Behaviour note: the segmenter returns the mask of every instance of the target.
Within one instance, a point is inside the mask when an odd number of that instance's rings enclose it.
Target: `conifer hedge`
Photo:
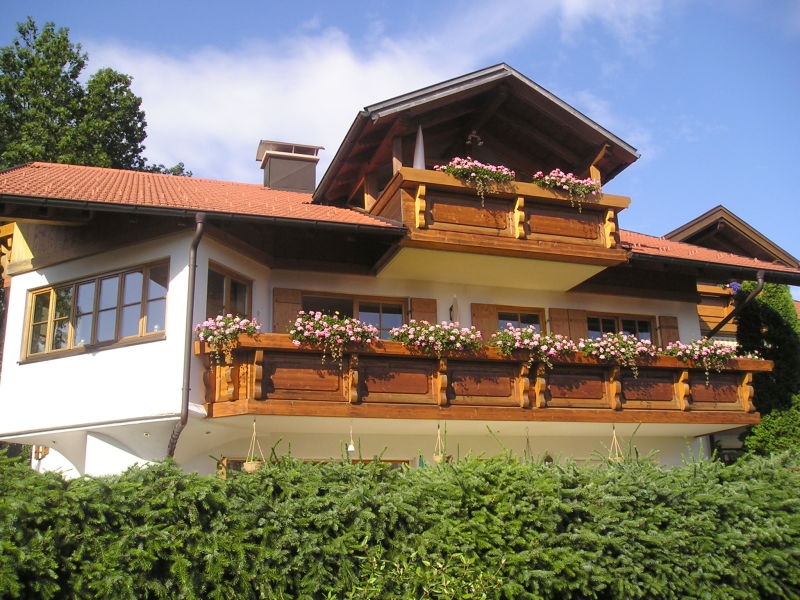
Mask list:
[[[24,463],[0,456],[0,598],[73,599],[130,599],[173,598],[222,600],[260,598],[460,599],[483,598],[525,599],[648,598],[759,599],[800,597],[800,455],[785,454],[768,457],[749,457],[729,466],[703,460],[668,469],[643,459],[597,467],[522,461],[508,457],[461,461],[432,468],[392,469],[378,462],[365,465],[343,463],[310,465],[285,457],[252,475],[241,475],[226,481],[182,472],[170,462],[130,470],[119,476],[63,481],[58,475],[33,473]]]

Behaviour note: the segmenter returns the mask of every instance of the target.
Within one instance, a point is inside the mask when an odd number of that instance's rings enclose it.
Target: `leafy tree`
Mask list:
[[[738,319],[738,340],[745,351],[756,351],[764,358],[774,361],[775,367],[771,373],[758,373],[754,379],[757,406],[760,412],[767,413],[774,409],[785,409],[791,405],[792,397],[800,392],[800,326],[788,287],[784,285],[774,284],[766,284],[761,294],[752,302],[743,308]],[[756,284],[747,281],[740,291],[737,301],[742,301]]]
[[[762,422],[751,429],[749,436],[745,440],[745,447],[748,452],[763,455],[781,452],[788,450],[800,450],[800,396],[794,396],[792,407],[782,410],[775,410],[763,417]]]
[[[168,168],[158,165],[147,165],[143,155],[146,123],[140,98],[131,91],[132,78],[108,68],[102,69],[90,76],[85,85],[78,81],[86,65],[87,55],[81,51],[81,45],[70,42],[67,28],[56,29],[54,23],[46,23],[41,31],[30,16],[25,22],[16,24],[18,35],[9,46],[0,48],[0,168],[6,168],[30,161],[44,161],[149,171],[192,176],[181,164]]]

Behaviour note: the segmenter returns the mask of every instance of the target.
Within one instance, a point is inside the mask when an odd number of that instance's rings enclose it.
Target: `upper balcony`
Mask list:
[[[272,415],[407,419],[609,423],[652,423],[700,425],[708,432],[760,422],[753,404],[752,374],[773,369],[770,360],[731,359],[722,373],[711,373],[708,382],[701,366],[664,356],[641,362],[637,378],[627,369],[579,355],[555,364],[553,370],[538,364],[528,369],[523,353],[507,358],[488,346],[475,354],[437,358],[411,351],[398,342],[379,341],[366,348],[346,352],[341,364],[330,359],[323,363],[320,350],[294,346],[287,335],[283,334],[240,335],[230,365],[218,365],[206,360],[205,397],[207,416]],[[195,352],[208,360],[208,347],[197,342]]]
[[[514,182],[497,186],[490,190],[483,201],[476,195],[476,190],[451,175],[435,171],[402,167],[393,177],[376,200],[370,213],[403,222],[410,233],[380,267],[380,276],[425,278],[426,267],[435,280],[468,281],[490,285],[508,285],[508,281],[527,282],[523,287],[534,284],[541,289],[569,289],[608,266],[624,263],[627,253],[618,245],[617,214],[629,205],[630,198],[607,194],[584,200],[579,208],[565,196],[532,183]],[[486,281],[475,281],[475,277],[489,277]]]

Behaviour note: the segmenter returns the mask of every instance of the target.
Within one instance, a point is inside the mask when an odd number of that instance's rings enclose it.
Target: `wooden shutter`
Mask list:
[[[286,333],[291,325],[297,317],[297,313],[302,309],[302,290],[282,288],[274,288],[273,293],[273,332],[278,333]]]
[[[550,328],[550,332],[567,336],[574,340],[587,337],[588,336],[587,315],[586,311],[573,309],[549,308]]]
[[[482,332],[483,341],[489,341],[492,334],[498,330],[498,313],[496,305],[490,304],[471,303],[471,310],[472,325]]]
[[[436,323],[438,319],[437,310],[437,303],[436,299],[424,298],[409,298],[409,306],[410,310],[409,319],[413,319],[417,321],[427,321],[430,323]]]
[[[674,316],[658,316],[658,325],[660,341],[661,346],[665,346],[671,342],[676,342],[680,340],[678,324],[678,319]]]

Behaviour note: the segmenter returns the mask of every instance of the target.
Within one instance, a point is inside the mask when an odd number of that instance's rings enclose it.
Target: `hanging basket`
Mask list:
[[[253,473],[260,469],[263,466],[264,462],[263,460],[246,460],[242,466],[243,470],[247,473]]]

